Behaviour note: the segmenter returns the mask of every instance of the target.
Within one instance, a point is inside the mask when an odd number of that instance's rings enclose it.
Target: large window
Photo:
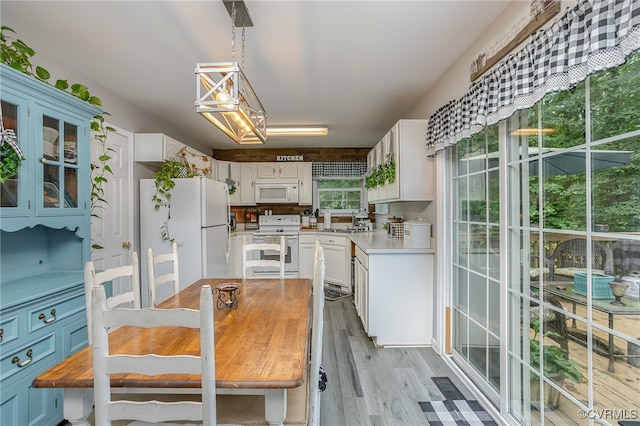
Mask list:
[[[621,305],[616,304],[609,283],[615,275],[626,276],[640,267],[640,211],[637,207],[640,199],[640,55],[634,55],[625,66],[595,74],[569,91],[547,95],[539,104],[509,118],[507,128],[508,229],[508,278],[510,343],[508,354],[511,377],[512,413],[525,424],[582,424],[587,419],[601,419],[604,424],[617,424],[618,420],[637,418],[640,372],[638,358],[628,358],[637,352],[640,306],[635,292],[625,292]]]
[[[455,157],[453,183],[453,234],[454,249],[453,266],[454,286],[453,295],[454,353],[456,359],[470,375],[478,378],[477,382],[487,395],[498,403],[501,373],[500,356],[500,251],[498,150],[499,142],[497,124],[457,144],[453,151]]]
[[[320,178],[314,179],[314,185],[316,193],[314,200],[317,200],[317,207],[322,211],[330,210],[334,213],[342,213],[349,214],[360,211],[364,204],[364,195],[362,178],[358,177],[332,177],[328,178]]]
[[[570,90],[547,95],[534,107],[519,111],[508,119],[456,144],[448,153],[452,166],[453,297],[452,309],[454,358],[482,390],[522,425],[617,424],[619,420],[640,419],[640,299],[636,271],[640,271],[640,103],[640,52],[622,66],[594,74]],[[609,284],[617,274],[626,284],[618,304]],[[505,241],[507,252],[499,253],[499,241]]]

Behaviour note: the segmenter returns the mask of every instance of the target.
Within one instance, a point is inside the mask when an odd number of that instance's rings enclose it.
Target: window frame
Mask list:
[[[345,188],[341,190],[351,191],[360,193],[360,205],[359,209],[331,209],[332,216],[350,216],[355,213],[358,213],[366,209],[367,203],[367,193],[364,187],[364,178],[361,176],[318,176],[312,178],[313,202],[313,210],[318,209],[320,214],[324,215],[326,209],[320,208],[320,192],[326,192],[340,190],[340,188],[322,189],[320,187],[319,182],[325,180],[352,180],[361,182],[358,189],[352,188]]]

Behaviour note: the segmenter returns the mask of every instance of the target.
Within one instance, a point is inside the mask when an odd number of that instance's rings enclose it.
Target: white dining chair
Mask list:
[[[246,278],[253,267],[273,267],[278,269],[280,278],[284,278],[285,274],[285,260],[287,247],[285,236],[271,237],[275,239],[273,243],[269,242],[261,243],[248,243],[246,235],[243,238],[242,261],[242,277]],[[255,253],[259,254],[262,252],[270,256],[279,256],[278,260],[272,259],[254,259]],[[279,240],[279,244],[274,242]]]
[[[91,324],[92,320],[91,309],[92,305],[91,300],[93,287],[100,286],[110,283],[113,295],[107,299],[107,305],[109,309],[127,304],[132,308],[141,308],[140,289],[139,261],[137,252],[132,251],[130,257],[130,264],[106,269],[96,273],[93,261],[86,261],[84,271],[85,299],[86,304],[88,339],[90,344],[92,343]],[[122,291],[122,288],[126,286],[128,280],[128,290]]]
[[[147,279],[149,291],[150,302],[150,306],[156,306],[169,296],[178,293],[180,288],[179,279],[179,273],[178,250],[177,243],[172,243],[172,251],[168,253],[154,255],[153,248],[147,248]],[[165,291],[168,287],[172,290],[169,292]]]
[[[310,360],[308,385],[309,389],[308,418],[308,426],[317,426],[320,422],[320,391],[319,387],[320,375],[320,369],[322,362],[323,320],[324,300],[324,290],[325,266],[324,251],[317,240],[315,246],[314,262],[313,295],[313,301]]]
[[[205,285],[201,288],[199,310],[182,308],[174,309],[141,308],[133,309],[121,308],[111,309],[107,307],[105,291],[102,286],[94,287],[92,293],[92,315],[95,421],[97,425],[110,425],[113,420],[134,420],[130,425],[148,425],[161,422],[186,421],[197,421],[204,425],[216,425],[215,345],[213,308],[213,298],[210,286]],[[176,355],[111,353],[109,349],[109,329],[127,326],[150,328],[169,327],[185,327],[199,330],[200,338],[200,355],[174,354]],[[119,394],[119,399],[112,399],[112,393],[110,375],[121,373],[142,374],[152,376],[168,374],[201,374],[201,401],[183,400],[165,402],[155,400],[157,395],[135,393],[135,399],[126,399],[127,394]]]

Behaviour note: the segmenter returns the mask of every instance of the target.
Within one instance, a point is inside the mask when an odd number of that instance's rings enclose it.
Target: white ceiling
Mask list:
[[[244,71],[266,110],[269,125],[322,124],[329,126],[329,137],[297,138],[269,138],[265,147],[371,147],[430,87],[443,73],[513,0],[369,1],[282,1],[248,0],[247,4],[254,26],[246,29],[246,50]],[[222,0],[194,1],[1,1],[1,24],[13,28],[19,37],[38,52],[46,52],[80,73],[88,75],[134,105],[156,116],[181,133],[173,137],[191,141],[196,145],[222,149],[240,147],[195,112],[195,65],[199,62],[229,61],[231,57],[231,21]],[[241,62],[241,29],[236,29],[236,59]]]

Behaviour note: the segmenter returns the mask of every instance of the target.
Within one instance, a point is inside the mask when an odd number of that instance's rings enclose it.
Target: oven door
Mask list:
[[[285,270],[285,277],[298,277],[298,262],[299,239],[298,234],[285,234],[286,241]],[[252,238],[252,243],[278,243],[280,238],[283,234],[275,233],[273,234],[254,234]],[[253,274],[257,277],[278,277],[279,275],[277,268],[269,267],[253,267]],[[252,253],[260,259],[269,260],[278,260],[278,255],[273,255],[262,251],[258,253]]]

